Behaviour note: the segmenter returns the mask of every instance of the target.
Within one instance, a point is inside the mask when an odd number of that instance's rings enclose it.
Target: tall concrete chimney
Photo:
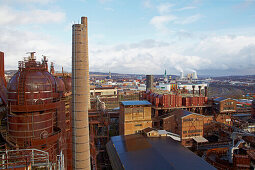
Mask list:
[[[1,80],[1,76],[3,80],[6,87],[5,75],[4,72],[4,53],[0,51],[0,82]]]
[[[74,24],[72,27],[72,133],[73,151],[72,156],[73,164],[73,169],[91,170],[90,163],[90,157],[89,134],[88,109],[90,108],[89,87],[89,69],[88,46],[88,34],[87,21],[87,17],[81,17],[81,24]]]
[[[0,51],[0,77],[4,77],[4,53]]]

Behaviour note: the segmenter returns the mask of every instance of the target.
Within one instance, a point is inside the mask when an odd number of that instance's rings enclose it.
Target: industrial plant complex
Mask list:
[[[8,74],[4,67],[5,52],[0,52],[0,121],[1,125],[0,144],[0,169],[26,170],[30,169],[47,170],[112,170],[148,170],[214,169],[226,170],[243,169],[255,169],[255,92],[249,85],[242,83],[232,87],[239,88],[240,96],[230,96],[225,85],[230,82],[202,78],[194,71],[185,75],[183,71],[177,76],[167,75],[166,69],[162,75],[122,75],[111,73],[107,74],[90,74],[89,69],[88,22],[86,17],[81,17],[81,24],[72,24],[72,72],[55,71],[53,62],[49,67],[48,60],[44,55],[39,62],[35,52],[29,52],[23,61],[19,61],[17,71]]]

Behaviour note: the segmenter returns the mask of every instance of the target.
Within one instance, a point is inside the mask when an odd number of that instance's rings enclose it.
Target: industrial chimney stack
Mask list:
[[[208,94],[208,90],[206,85],[204,89],[205,89],[205,96],[206,98]]]
[[[0,77],[4,77],[4,53],[0,51]]]
[[[5,75],[4,72],[4,53],[0,51],[0,82],[1,80],[1,76],[3,80],[6,87]]]
[[[201,96],[201,86],[198,86],[199,90],[199,96]]]
[[[81,24],[74,24],[72,27],[72,96],[72,133],[73,151],[72,155],[73,165],[73,169],[90,170],[90,158],[89,135],[88,108],[90,108],[89,87],[89,69],[88,46],[88,34],[87,21],[87,17],[81,17]]]
[[[195,94],[195,85],[192,85],[192,93],[194,97]]]
[[[151,90],[152,90],[153,86],[154,79],[153,75],[146,75],[146,91]]]

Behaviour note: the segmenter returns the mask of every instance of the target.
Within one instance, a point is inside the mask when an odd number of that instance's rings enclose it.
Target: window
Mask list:
[[[192,133],[201,132],[203,131],[200,129],[196,129],[194,130],[189,130],[188,133]]]
[[[188,118],[190,119],[183,119],[183,122],[192,121],[193,121],[193,118]]]

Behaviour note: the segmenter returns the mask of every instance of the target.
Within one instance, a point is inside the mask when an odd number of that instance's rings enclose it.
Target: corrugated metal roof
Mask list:
[[[107,151],[110,158],[112,164],[117,165],[117,164],[125,170],[134,170],[132,169],[147,170],[163,169],[172,170],[195,169],[198,170],[202,169],[213,170],[217,170],[214,167],[188,149],[182,146],[179,142],[175,141],[169,137],[145,137],[141,135],[135,134],[134,135],[120,136],[111,137],[111,141],[107,143]],[[118,159],[120,162],[117,162]],[[117,158],[113,156],[119,157]],[[118,164],[121,163],[122,165]]]
[[[120,102],[125,106],[136,105],[151,105],[151,103],[145,100],[141,101],[124,101]]]

